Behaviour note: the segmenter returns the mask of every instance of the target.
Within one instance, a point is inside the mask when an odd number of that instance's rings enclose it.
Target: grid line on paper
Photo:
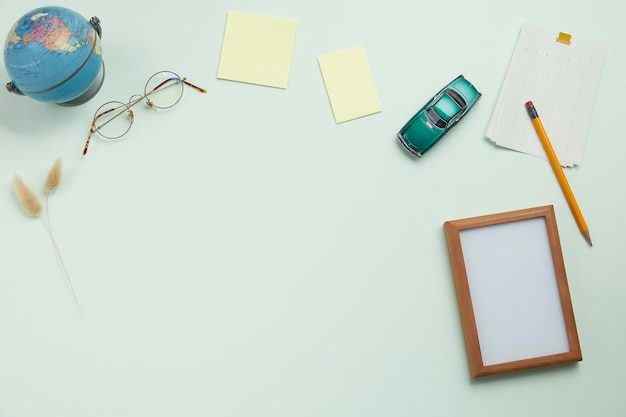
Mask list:
[[[545,153],[530,122],[524,104],[530,100],[534,102],[550,136],[551,141],[562,164],[568,166],[580,163],[590,121],[601,68],[604,60],[605,48],[599,48],[596,41],[581,42],[578,38],[575,47],[555,43],[553,33],[529,24],[525,24],[517,44],[501,91],[486,136],[499,145],[545,158]]]
[[[582,61],[576,61],[571,59],[561,60],[559,56],[554,56],[550,51],[540,50],[538,44],[536,50],[526,47],[521,51],[519,58],[518,75],[514,77],[511,92],[514,104],[522,106],[530,97],[536,102],[540,103],[545,101],[553,104],[542,109],[541,117],[546,126],[550,126],[550,137],[553,145],[563,160],[568,161],[575,159],[575,154],[580,151],[578,138],[582,132],[575,129],[581,126],[580,120],[586,115],[584,105],[589,99],[582,86],[588,73],[586,66]],[[534,136],[534,131],[528,121],[527,114],[512,106],[507,106],[506,111],[512,113],[504,120],[515,120],[512,128],[530,132],[530,136],[521,137],[523,147],[537,148],[540,153],[541,146]],[[532,96],[535,91],[540,93]]]

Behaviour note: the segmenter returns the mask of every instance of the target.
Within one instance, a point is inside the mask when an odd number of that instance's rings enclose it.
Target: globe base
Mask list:
[[[103,83],[105,75],[105,70],[104,61],[102,61],[102,64],[97,76],[94,81],[91,85],[84,93],[77,97],[73,99],[66,102],[56,103],[61,106],[65,106],[69,107],[73,106],[77,106],[85,103],[92,99],[99,91]]]

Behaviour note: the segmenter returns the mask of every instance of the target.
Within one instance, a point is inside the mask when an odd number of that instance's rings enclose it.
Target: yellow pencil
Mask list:
[[[561,188],[569,205],[578,226],[586,241],[592,246],[592,243],[588,227],[586,223],[562,168],[543,125],[531,100],[526,103],[526,108],[544,149]]]

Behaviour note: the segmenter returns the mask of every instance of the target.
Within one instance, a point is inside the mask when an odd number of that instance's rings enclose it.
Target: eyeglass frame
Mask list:
[[[134,121],[134,112],[130,109],[145,98],[146,100],[146,105],[153,110],[170,108],[176,105],[180,100],[184,92],[184,84],[201,93],[206,93],[208,91],[187,81],[186,77],[181,77],[174,72],[165,70],[166,71],[159,71],[150,76],[146,83],[146,87],[152,78],[161,73],[168,73],[176,77],[181,84],[181,91],[180,95],[173,104],[163,107],[155,105],[149,98],[150,95],[157,91],[157,89],[167,82],[173,79],[171,78],[167,79],[155,87],[149,92],[144,91],[143,95],[138,94],[132,95],[127,103],[119,101],[110,101],[103,104],[97,109],[94,115],[91,126],[83,151],[83,157],[87,153],[90,141],[94,133],[98,133],[102,137],[108,139],[118,139],[125,135],[130,129]],[[107,137],[98,131],[106,124],[126,112],[127,110],[130,120],[127,129],[119,135],[114,137]],[[109,113],[120,109],[122,107],[126,107],[126,111],[120,113],[114,116],[101,125],[96,126],[96,121],[100,118]],[[119,103],[119,106],[107,110],[99,114],[100,109],[111,103]]]

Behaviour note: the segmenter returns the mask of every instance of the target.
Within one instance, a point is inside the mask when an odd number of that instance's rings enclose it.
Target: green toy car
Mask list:
[[[482,95],[463,75],[460,75],[441,90],[418,112],[405,124],[397,135],[400,142],[412,155],[420,157],[444,136],[474,105]]]

